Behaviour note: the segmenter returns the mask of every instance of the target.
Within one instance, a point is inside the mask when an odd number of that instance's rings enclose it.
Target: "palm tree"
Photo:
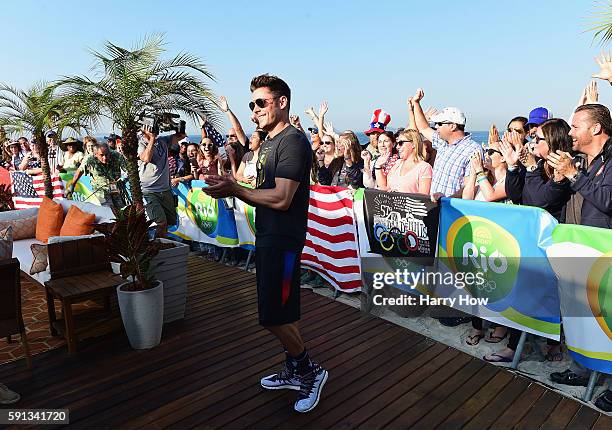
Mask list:
[[[599,2],[599,6],[593,15],[593,19],[591,27],[586,30],[594,32],[593,41],[599,40],[600,45],[606,45],[612,38],[612,0],[608,0],[605,2]]]
[[[131,51],[106,41],[105,52],[92,51],[96,61],[94,70],[98,75],[93,79],[84,76],[68,77],[57,82],[64,98],[74,105],[87,110],[85,117],[92,117],[92,125],[98,126],[102,118],[110,119],[122,132],[123,150],[127,160],[128,176],[133,203],[137,205],[144,205],[138,172],[138,132],[140,127],[135,117],[144,112],[176,112],[185,114],[194,121],[198,115],[205,117],[215,125],[219,122],[213,95],[205,80],[214,81],[214,77],[197,57],[182,52],[167,62],[159,57],[164,52],[161,35],[154,35]]]
[[[48,149],[45,137],[45,132],[56,127],[62,129],[67,127],[79,130],[80,119],[76,119],[71,115],[71,111],[55,93],[54,86],[46,82],[39,82],[25,91],[0,83],[0,121],[9,133],[29,132],[39,145],[42,172],[45,188],[45,195],[53,199],[53,194],[50,169],[47,156]]]

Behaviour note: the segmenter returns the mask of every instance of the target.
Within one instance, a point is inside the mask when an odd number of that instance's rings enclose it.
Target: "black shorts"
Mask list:
[[[296,322],[300,319],[300,261],[301,251],[292,251],[269,247],[256,247],[256,266],[258,301],[259,323],[264,326],[274,326]]]

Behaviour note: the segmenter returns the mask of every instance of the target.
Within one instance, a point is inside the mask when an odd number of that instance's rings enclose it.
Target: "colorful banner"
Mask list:
[[[439,209],[438,204],[432,202],[429,196],[414,194],[384,192],[373,189],[366,189],[364,195],[365,216],[367,231],[371,252],[390,257],[427,257],[427,261],[421,260],[425,264],[429,265],[433,263],[436,250],[438,231]]]
[[[553,245],[547,249],[548,258],[558,278],[558,285],[561,313],[566,344],[573,359],[587,368],[612,375],[612,231],[599,228],[575,225],[559,224],[552,233]]]
[[[86,175],[82,175],[79,180],[75,185],[74,191],[70,197],[71,200],[80,201],[85,201],[93,204],[100,205],[100,201],[94,193],[93,187],[91,183],[91,178]],[[64,184],[65,189],[68,190],[68,186],[71,182],[74,176],[74,170],[64,173],[60,173],[60,177]]]
[[[182,183],[172,191],[178,196],[178,224],[168,229],[170,234],[180,239],[207,243],[222,247],[236,247],[239,243],[233,208],[233,199],[214,199],[203,192],[202,188],[207,186],[205,181],[193,180],[189,189]]]
[[[239,246],[246,249],[251,250],[255,250],[255,208],[238,199],[234,199],[234,215],[236,224]]]
[[[455,285],[438,282],[431,292],[438,297],[458,298],[457,302],[452,307],[494,322],[556,340],[560,339],[560,315],[556,279],[547,259],[545,250],[551,243],[551,234],[558,222],[548,213],[540,208],[442,198],[441,209],[438,261],[438,272],[453,274]],[[469,272],[478,277],[477,281],[457,283],[459,273],[463,279]],[[469,298],[462,303],[461,296]]]

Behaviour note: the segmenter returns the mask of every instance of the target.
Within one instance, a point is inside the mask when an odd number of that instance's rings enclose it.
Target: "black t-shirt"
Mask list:
[[[304,134],[292,126],[288,126],[272,139],[264,141],[259,150],[257,165],[257,189],[270,189],[276,186],[275,178],[284,178],[300,182],[287,211],[276,210],[262,206],[256,206],[256,247],[273,247],[290,250],[300,250],[304,245],[306,235],[309,200],[310,174],[312,162],[312,152],[310,144]]]

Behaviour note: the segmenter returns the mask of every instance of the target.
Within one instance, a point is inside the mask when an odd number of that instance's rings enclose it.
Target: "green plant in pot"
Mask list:
[[[131,346],[136,349],[145,349],[152,348],[160,343],[163,323],[163,284],[159,281],[154,279],[154,267],[152,261],[162,247],[161,243],[151,240],[149,232],[152,222],[146,220],[144,210],[134,205],[130,205],[120,209],[114,209],[115,217],[115,223],[98,224],[94,227],[105,236],[105,245],[110,261],[119,264],[119,273],[127,281],[117,288],[118,300],[122,318]]]

